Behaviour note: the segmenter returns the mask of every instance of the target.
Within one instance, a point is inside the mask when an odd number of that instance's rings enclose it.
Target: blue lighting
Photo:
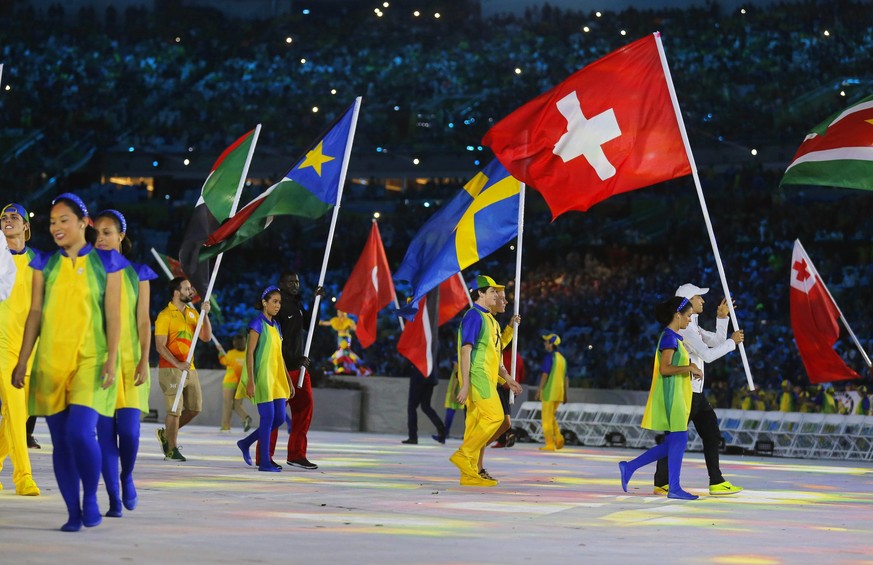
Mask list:
[[[454,124],[453,122],[449,122],[448,124],[448,128],[454,128]]]
[[[157,160],[155,160],[152,162],[152,166],[154,167],[158,167],[159,163]]]
[[[308,9],[303,9],[302,11],[303,15],[308,15],[310,14],[310,10]]]
[[[135,147],[131,146],[128,149],[128,151],[132,153],[133,152],[135,151]]]
[[[475,166],[479,166],[480,165],[480,161],[481,160],[477,159],[473,161]]]
[[[381,147],[377,147],[376,150],[376,152],[381,153],[383,150],[383,148]]]

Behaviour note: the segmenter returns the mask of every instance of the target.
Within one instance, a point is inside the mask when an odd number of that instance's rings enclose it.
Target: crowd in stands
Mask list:
[[[265,22],[230,20],[216,13],[179,12],[175,19],[133,9],[123,14],[28,13],[32,26],[0,21],[6,90],[0,94],[0,119],[7,131],[43,131],[46,139],[0,168],[4,201],[41,185],[68,148],[85,141],[103,151],[134,146],[159,151],[217,153],[254,123],[265,123],[262,146],[301,149],[359,93],[366,97],[355,148],[440,151],[478,144],[489,124],[592,60],[657,28],[661,31],[691,136],[747,146],[767,141],[796,147],[806,130],[859,94],[873,51],[873,28],[865,2],[805,2],[740,13],[720,11],[718,7],[591,13],[568,12],[546,7],[524,14],[483,19],[461,7],[438,20],[386,10],[383,19],[356,7],[292,15]],[[710,327],[723,293],[699,205],[689,178],[611,198],[586,213],[570,213],[553,220],[540,197],[532,192],[527,210],[521,294],[520,352],[533,376],[543,356],[540,334],[559,333],[572,387],[648,389],[657,328],[651,308],[685,282],[711,288],[701,326]],[[779,187],[782,169],[757,165],[730,168],[711,162],[698,164],[756,385],[765,390],[780,391],[783,380],[809,382],[793,341],[788,308],[789,266],[794,238],[800,238],[868,353],[873,351],[873,303],[865,296],[873,278],[873,216],[868,193],[843,189]],[[225,346],[250,318],[258,290],[288,268],[299,271],[306,301],[313,297],[330,217],[312,221],[280,218],[263,234],[225,258],[217,284],[223,319],[214,330]],[[411,238],[441,202],[453,195],[467,179],[430,184],[412,194],[349,186],[326,278],[327,297],[318,316],[325,320],[334,314],[331,298],[338,296],[367,238],[374,199],[379,200],[380,226],[391,266],[396,270]],[[141,261],[149,261],[148,247],[174,255],[200,187],[194,182],[185,195],[133,199],[124,205]],[[400,325],[387,309],[380,317],[378,341],[368,350],[352,347],[374,374],[404,376],[415,369],[395,351]],[[738,354],[707,367],[707,379],[720,406],[728,408],[746,380]],[[483,273],[505,282],[513,276],[515,253],[508,245],[464,274]],[[114,201],[105,185],[75,186],[61,178],[60,186],[79,191],[97,210]],[[448,377],[457,320],[441,328],[440,372]],[[327,362],[337,343],[327,328],[316,329],[313,357]],[[49,247],[44,202],[34,204],[35,247]],[[869,379],[870,373],[847,338],[836,345],[851,367]],[[847,80],[844,97],[830,88],[815,105],[805,94]],[[157,313],[167,300],[161,284],[154,284],[152,309]],[[247,190],[246,201],[265,187],[257,183]],[[214,363],[206,346],[199,366]],[[409,289],[398,283],[401,301]]]

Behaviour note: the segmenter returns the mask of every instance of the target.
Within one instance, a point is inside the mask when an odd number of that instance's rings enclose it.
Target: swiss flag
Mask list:
[[[529,102],[493,126],[483,138],[483,144],[490,146],[500,161],[513,176],[541,192],[555,217],[569,210],[587,210],[593,205],[614,195],[690,174],[691,168],[670,94],[665,59],[662,64],[658,34],[653,34],[619,49],[581,69],[560,84]]]
[[[833,348],[840,334],[838,322],[839,312],[799,241],[795,240],[791,263],[790,300],[790,311],[792,327],[799,352],[811,383],[820,383],[861,378],[858,374],[846,365]]]
[[[368,348],[376,340],[378,312],[394,300],[395,291],[386,256],[377,223],[374,219],[369,237],[362,253],[341,293],[340,297],[336,304],[337,309],[357,315],[358,319],[356,334],[362,348]]]
[[[468,291],[460,272],[439,284],[438,288],[431,291],[419,301],[419,307],[413,321],[405,326],[397,345],[398,352],[408,359],[426,379],[432,374],[436,361],[437,341],[436,337],[438,327],[449,321],[470,305]]]

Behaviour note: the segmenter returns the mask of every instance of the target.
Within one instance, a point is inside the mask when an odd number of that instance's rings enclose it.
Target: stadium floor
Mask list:
[[[212,428],[190,426],[180,435],[188,463],[163,462],[151,423],[143,425],[143,439],[136,471],[140,507],[121,518],[104,518],[102,526],[70,534],[56,530],[67,518],[52,472],[49,437],[41,419],[36,433],[44,449],[31,452],[35,476],[44,494],[38,498],[15,496],[8,464],[0,476],[0,560],[5,563],[102,563],[107,562],[224,563],[245,562],[423,564],[489,563],[637,563],[718,564],[872,563],[868,544],[873,527],[873,474],[868,464],[723,455],[722,468],[727,478],[747,490],[733,497],[708,497],[702,453],[687,454],[683,475],[685,489],[703,496],[695,502],[675,501],[651,495],[651,467],[641,471],[632,481],[629,495],[620,490],[617,461],[636,456],[637,450],[569,446],[557,453],[541,453],[536,444],[520,444],[505,450],[490,449],[485,464],[501,485],[490,489],[459,487],[455,468],[446,460],[460,440],[442,446],[428,439],[417,446],[400,445],[400,436],[347,433],[311,432],[309,455],[320,469],[266,474],[245,466],[234,443],[240,435],[222,435]],[[101,510],[107,510],[101,481]]]

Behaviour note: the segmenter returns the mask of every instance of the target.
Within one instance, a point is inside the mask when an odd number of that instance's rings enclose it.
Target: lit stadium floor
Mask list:
[[[244,465],[234,443],[240,435],[221,435],[214,429],[197,426],[184,429],[180,439],[189,462],[181,464],[162,461],[154,434],[155,424],[143,425],[143,441],[136,472],[140,507],[119,519],[104,518],[102,526],[71,534],[56,530],[67,519],[52,471],[47,433],[41,419],[36,433],[45,448],[31,452],[35,476],[44,494],[36,499],[14,496],[8,459],[0,478],[5,488],[0,494],[0,551],[3,563],[99,563],[106,562],[225,563],[281,561],[288,563],[609,563],[616,565],[631,563],[815,564],[870,563],[869,542],[873,526],[873,472],[865,464],[728,456],[721,460],[726,478],[748,489],[733,497],[704,497],[688,503],[651,496],[651,467],[641,471],[632,483],[630,495],[620,490],[617,462],[640,453],[634,450],[569,447],[558,453],[540,453],[535,444],[520,444],[508,450],[488,450],[486,466],[502,483],[494,489],[458,487],[456,469],[446,460],[459,442],[454,439],[445,447],[428,440],[417,446],[400,445],[400,436],[311,432],[309,458],[321,466],[317,471],[287,471],[266,475]],[[707,480],[701,453],[687,455],[682,484],[691,492],[704,495]],[[281,439],[276,461],[285,455]],[[107,507],[101,482],[101,509]]]

